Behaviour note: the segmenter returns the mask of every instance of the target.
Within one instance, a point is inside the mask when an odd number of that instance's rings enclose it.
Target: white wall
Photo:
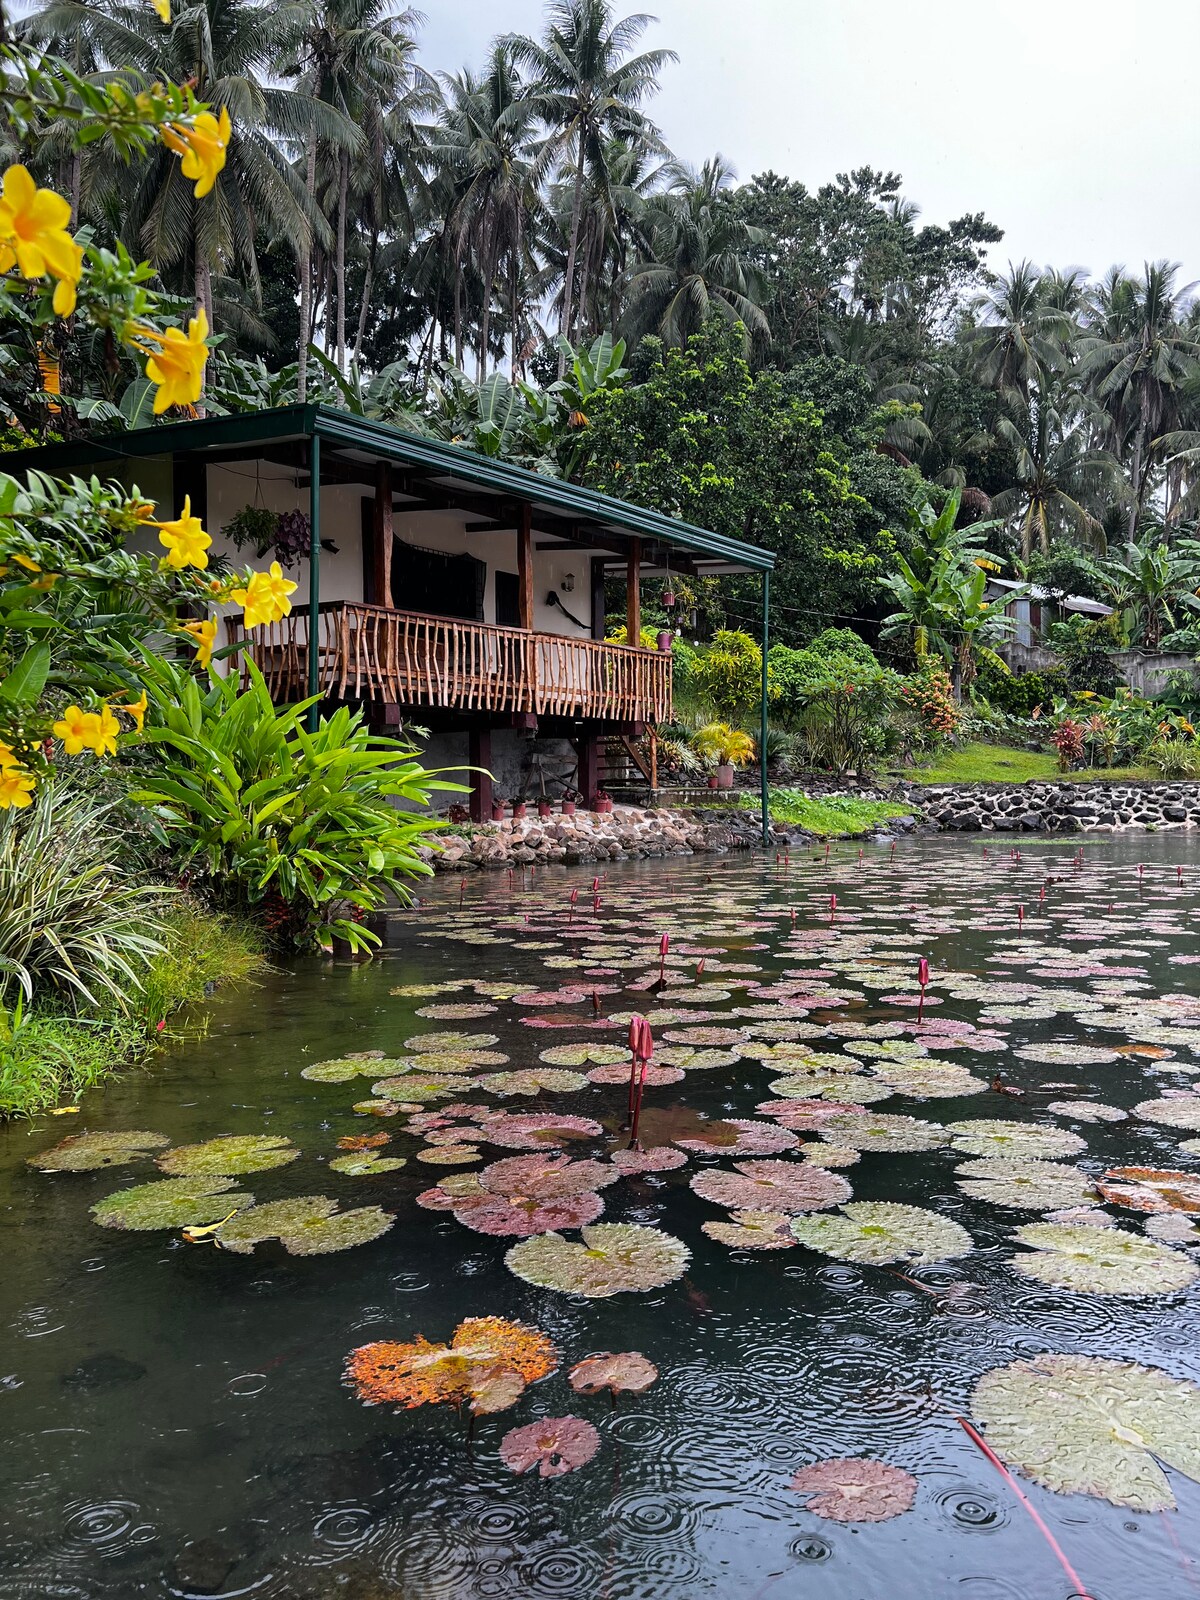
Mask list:
[[[309,488],[297,485],[298,471],[268,462],[237,462],[209,465],[207,530],[213,537],[213,552],[225,554],[237,565],[255,559],[252,551],[239,551],[222,537],[221,530],[246,505],[261,505],[274,511],[309,510]],[[459,510],[424,510],[410,513],[396,512],[394,525],[398,539],[450,554],[470,554],[487,565],[484,605],[484,620],[495,623],[495,571],[517,572],[517,531],[466,533],[465,523],[482,518]],[[589,638],[592,618],[589,559],[603,551],[535,550],[533,563],[534,629],[575,638]],[[320,580],[322,601],[363,600],[362,500],[372,498],[362,485],[327,485],[321,489],[321,536],[338,546],[337,555],[322,550]],[[307,601],[308,569],[306,560],[288,571],[288,576],[301,585],[292,603]],[[586,626],[577,628],[558,607],[545,603],[551,589],[558,593],[567,609]],[[560,586],[568,574],[574,575],[574,590],[566,592]]]

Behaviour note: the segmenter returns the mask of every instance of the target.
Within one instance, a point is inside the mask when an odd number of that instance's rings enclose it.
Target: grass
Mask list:
[[[140,990],[130,992],[126,1012],[109,1011],[83,1016],[44,1001],[11,1013],[0,1012],[0,1119],[46,1112],[65,1097],[76,1097],[120,1070],[145,1060],[162,1044],[182,1037],[185,1030],[170,1024],[183,1008],[201,1003],[218,985],[245,980],[263,965],[263,944],[256,930],[246,924],[184,904],[167,915],[166,950],[148,965]]]
[[[920,783],[935,784],[1002,783],[1014,784],[1063,780],[1074,782],[1107,781],[1150,781],[1160,776],[1147,767],[1117,767],[1077,771],[1068,775],[1060,772],[1056,753],[1033,751],[1012,747],[976,742],[945,751],[932,765],[912,769],[904,775]]]
[[[772,821],[796,826],[820,837],[843,837],[864,834],[893,818],[912,814],[912,808],[898,802],[862,800],[850,797],[806,798],[800,790],[773,787],[769,792],[769,810]],[[741,799],[742,807],[758,810],[760,803],[757,796],[746,794]]]

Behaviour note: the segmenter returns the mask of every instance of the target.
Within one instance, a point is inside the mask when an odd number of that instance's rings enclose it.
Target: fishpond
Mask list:
[[[207,1032],[61,1116],[0,1129],[0,1215],[3,1219],[1,1595],[6,1600],[243,1596],[297,1600],[700,1600],[1068,1600],[1180,1600],[1200,1590],[1200,840],[1182,834],[853,844],[773,855],[474,876],[425,887],[398,944],[367,965],[303,962],[215,1000]]]

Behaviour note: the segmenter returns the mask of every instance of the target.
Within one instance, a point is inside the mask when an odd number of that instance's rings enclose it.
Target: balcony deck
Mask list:
[[[318,668],[319,691],[328,699],[421,709],[527,714],[617,723],[670,721],[672,709],[672,661],[669,653],[397,610],[363,603],[339,601],[321,604]],[[231,640],[247,639],[248,655],[261,670],[274,699],[282,703],[304,698],[308,691],[308,613],[295,611],[278,623],[245,634],[239,616],[227,619]]]

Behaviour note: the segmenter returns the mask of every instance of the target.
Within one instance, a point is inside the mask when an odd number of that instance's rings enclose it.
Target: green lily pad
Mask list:
[[[1090,1204],[1097,1198],[1087,1175],[1072,1166],[1047,1161],[1006,1158],[989,1158],[965,1163],[956,1170],[958,1186],[973,1197],[1003,1206],[1043,1211]]]
[[[240,1211],[253,1205],[253,1195],[235,1189],[235,1179],[221,1176],[159,1179],[113,1193],[91,1206],[91,1215],[99,1225],[120,1230],[143,1231],[207,1225],[217,1221],[232,1211]]]
[[[577,1068],[587,1065],[615,1065],[621,1063],[628,1064],[630,1060],[630,1050],[613,1044],[589,1043],[551,1047],[539,1053],[539,1059],[548,1065],[566,1068]]]
[[[358,1055],[318,1062],[304,1067],[299,1075],[306,1080],[325,1083],[341,1083],[350,1081],[359,1076],[378,1077],[405,1070],[399,1061],[373,1055],[368,1056]]]
[[[1022,1275],[1075,1292],[1134,1296],[1171,1294],[1189,1286],[1200,1274],[1200,1268],[1185,1254],[1124,1230],[1045,1222],[1020,1227],[1015,1236],[1034,1252],[1013,1257],[1010,1264]]]
[[[839,1214],[816,1214],[793,1218],[791,1226],[796,1240],[810,1248],[838,1259],[879,1265],[900,1262],[915,1265],[933,1264],[969,1254],[975,1246],[970,1235],[959,1224],[928,1209],[887,1202],[852,1202],[842,1207]]]
[[[735,1249],[772,1250],[794,1247],[796,1242],[790,1230],[790,1215],[778,1212],[756,1211],[734,1211],[729,1222],[704,1222],[701,1230],[711,1237]]]
[[[502,1095],[535,1095],[541,1092],[568,1092],[577,1091],[588,1086],[588,1079],[578,1072],[547,1067],[519,1070],[490,1074],[477,1080],[477,1087]]]
[[[498,1043],[498,1036],[488,1033],[475,1034],[455,1031],[440,1031],[417,1035],[404,1040],[404,1048],[415,1053],[471,1051],[490,1048]]]
[[[289,1253],[298,1255],[321,1254],[350,1248],[378,1237],[392,1226],[395,1218],[376,1207],[366,1207],[343,1212],[338,1211],[337,1201],[325,1196],[302,1196],[251,1207],[218,1229],[215,1239],[221,1247],[234,1253],[250,1254],[258,1243],[277,1237]]]
[[[926,1150],[941,1147],[949,1142],[947,1131],[940,1125],[901,1115],[891,1115],[867,1111],[863,1114],[837,1113],[822,1120],[817,1130],[819,1137],[833,1144],[857,1149],[900,1152]]]
[[[1200,1129],[1200,1095],[1189,1094],[1175,1097],[1143,1101],[1133,1107],[1134,1114],[1161,1125],[1187,1129]]]
[[[955,1151],[987,1158],[1005,1158],[1054,1159],[1084,1150],[1087,1142],[1067,1130],[1038,1124],[998,1119],[972,1119],[948,1124],[948,1130],[952,1137]]]
[[[169,1143],[168,1137],[154,1132],[138,1131],[108,1132],[97,1130],[69,1136],[35,1156],[28,1158],[29,1165],[42,1172],[77,1172],[124,1165],[146,1158]]]
[[[175,1147],[156,1159],[160,1169],[173,1176],[229,1176],[273,1169],[290,1163],[299,1158],[301,1153],[286,1136],[257,1135],[222,1136],[202,1143]]]
[[[1164,1465],[1200,1482],[1200,1386],[1143,1365],[1080,1355],[1045,1354],[985,1373],[974,1389],[971,1412],[998,1456],[1045,1488],[1063,1494],[1089,1494],[1142,1513],[1173,1509],[1177,1505]]]
[[[691,1253],[680,1240],[656,1228],[624,1224],[599,1224],[582,1227],[582,1243],[573,1242],[554,1232],[536,1235],[511,1246],[504,1259],[514,1275],[536,1286],[592,1298],[606,1297],[622,1292],[645,1292],[676,1280],[685,1272]]]
[[[403,1158],[381,1156],[378,1152],[369,1151],[355,1152],[331,1159],[328,1164],[331,1170],[350,1176],[364,1176],[375,1175],[404,1168],[407,1161]]]
[[[450,1075],[433,1075],[423,1076],[415,1074],[381,1079],[372,1085],[372,1094],[387,1100],[399,1098],[404,1102],[424,1104],[464,1091],[464,1079]]]

